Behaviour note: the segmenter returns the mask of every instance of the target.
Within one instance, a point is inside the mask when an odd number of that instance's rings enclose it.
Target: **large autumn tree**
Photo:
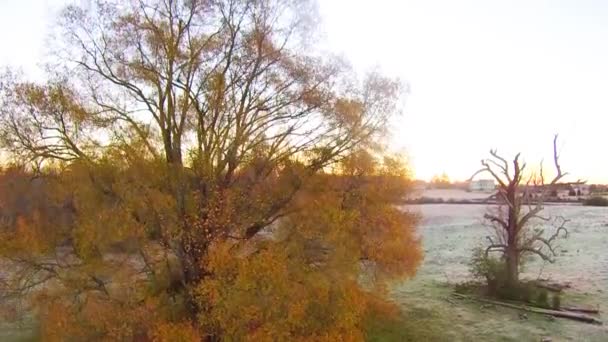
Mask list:
[[[33,83],[14,73],[5,73],[0,88],[0,141],[8,154],[25,166],[20,177],[43,185],[45,203],[22,210],[8,210],[1,231],[0,251],[12,270],[3,283],[4,298],[29,295],[38,309],[43,334],[50,339],[259,340],[362,340],[362,320],[371,308],[385,307],[381,290],[388,280],[413,274],[422,254],[414,231],[416,217],[394,206],[408,191],[407,170],[400,159],[384,155],[380,144],[401,92],[400,83],[374,72],[359,79],[344,63],[317,51],[314,44],[315,4],[310,1],[282,0],[132,0],[94,2],[83,8],[70,5],[62,15],[47,83]],[[1,192],[3,207],[13,203],[15,192]]]

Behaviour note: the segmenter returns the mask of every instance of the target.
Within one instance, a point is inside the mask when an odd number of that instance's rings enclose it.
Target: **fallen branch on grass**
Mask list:
[[[564,287],[551,285],[547,284],[538,283],[534,285],[536,286],[536,287],[548,290],[552,292],[562,292],[562,291]]]
[[[599,314],[599,309],[589,308],[568,307],[561,307],[560,309],[563,311],[567,311],[584,313],[593,314]]]
[[[449,298],[447,297],[443,299],[446,299],[444,300],[453,305],[455,304],[454,301],[453,301]]]
[[[603,323],[599,320],[594,317],[589,316],[581,313],[577,313],[565,311],[561,311],[537,308],[523,305],[519,305],[497,301],[490,300],[481,298],[468,296],[456,293],[453,293],[453,295],[460,298],[474,300],[480,302],[497,305],[514,309],[535,313],[549,315],[556,317],[565,318],[582,322],[602,325]]]
[[[535,281],[535,286],[541,288],[554,292],[560,292],[564,289],[571,288],[570,284],[566,283],[567,284],[551,283],[543,281],[537,281],[536,283]]]

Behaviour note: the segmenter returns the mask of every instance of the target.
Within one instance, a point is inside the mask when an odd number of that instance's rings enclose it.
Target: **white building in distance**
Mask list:
[[[480,179],[478,180],[474,180],[470,181],[469,186],[469,191],[476,192],[490,192],[494,191],[496,186],[494,180],[492,179]]]

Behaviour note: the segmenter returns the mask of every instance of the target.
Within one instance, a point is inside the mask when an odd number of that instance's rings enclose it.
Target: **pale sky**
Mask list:
[[[346,57],[361,71],[377,66],[386,74],[400,77],[412,89],[405,99],[404,114],[393,128],[392,147],[407,152],[417,178],[428,179],[445,171],[452,179],[466,179],[479,168],[479,162],[492,147],[510,156],[519,150],[529,163],[551,159],[553,133],[559,133],[563,168],[576,178],[608,183],[608,157],[604,132],[608,132],[608,1],[576,0],[374,0],[319,0],[327,48]],[[58,8],[66,0],[0,0],[0,66],[9,65],[21,67],[28,72],[36,73],[36,65],[44,56],[44,40]]]

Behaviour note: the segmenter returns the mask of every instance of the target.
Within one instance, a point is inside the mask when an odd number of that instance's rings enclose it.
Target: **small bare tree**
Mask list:
[[[489,244],[485,251],[486,259],[491,251],[502,253],[506,269],[507,285],[516,285],[519,281],[520,263],[524,255],[534,255],[552,263],[556,255],[555,248],[555,242],[561,232],[566,238],[568,233],[565,225],[569,221],[562,217],[547,218],[540,215],[544,207],[544,202],[554,189],[558,183],[567,173],[562,172],[557,149],[557,134],[553,140],[553,161],[556,173],[551,181],[545,182],[542,161],[538,175],[532,172],[529,176],[525,176],[526,162],[520,162],[520,153],[516,155],[512,162],[512,168],[507,160],[498,154],[496,150],[490,150],[491,157],[480,161],[483,167],[472,176],[471,180],[479,174],[488,173],[498,183],[497,200],[499,204],[497,210],[485,214],[484,219],[488,221],[496,231],[496,237],[487,237]],[[538,228],[531,224],[531,220],[540,220],[548,223],[553,232],[546,232],[546,226]]]

